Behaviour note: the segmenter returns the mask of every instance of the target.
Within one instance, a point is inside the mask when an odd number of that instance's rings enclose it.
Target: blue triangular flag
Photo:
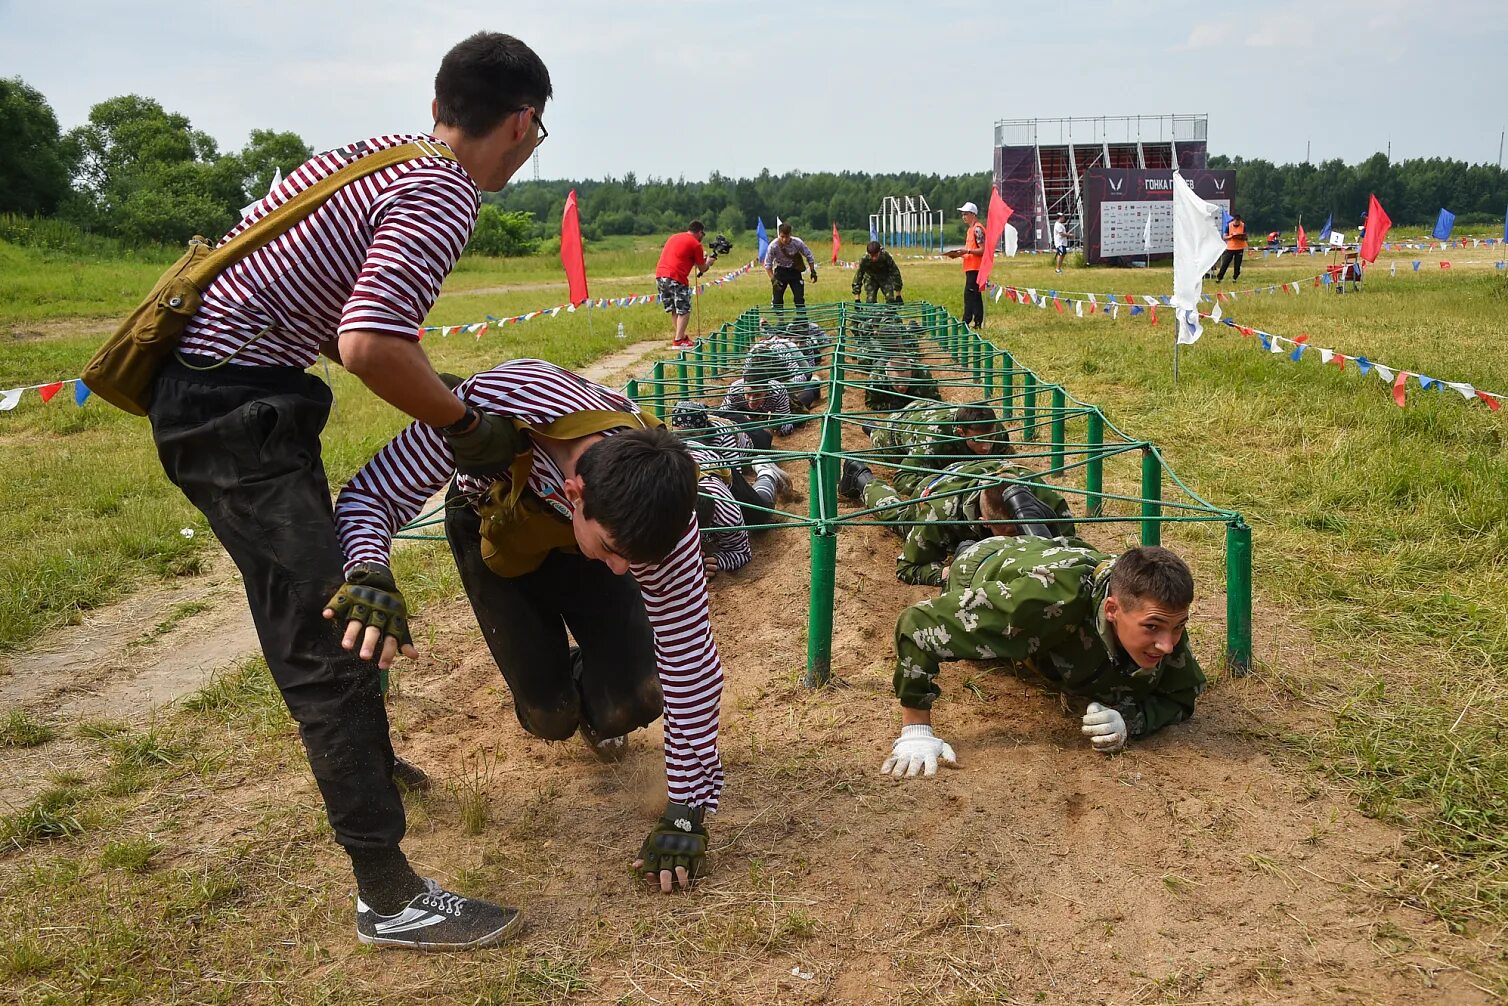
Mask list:
[[[1421,260],[1413,260],[1411,264],[1412,264],[1412,269],[1414,272],[1418,272],[1420,268],[1421,264]]]
[[[75,402],[76,406],[82,406],[92,393],[82,379],[75,382]]]
[[[1323,227],[1317,236],[1316,240],[1321,241],[1328,240],[1332,230],[1333,218],[1333,214],[1329,214]]]
[[[1221,209],[1221,220],[1220,225],[1222,236],[1226,233],[1230,225],[1233,220],[1233,216],[1223,206]]]
[[[1421,388],[1427,390],[1437,384],[1437,380],[1423,375],[1416,375]]]
[[[1306,347],[1304,344],[1298,344],[1290,355],[1290,359],[1295,362],[1300,361],[1303,352]]]
[[[1259,332],[1258,335],[1263,349],[1269,351],[1271,350],[1271,343],[1267,335]]]
[[[757,223],[756,232],[758,243],[758,260],[762,263],[764,262],[769,244],[769,241],[766,229],[761,217],[757,217]]]
[[[1133,317],[1142,313],[1143,309],[1139,306],[1133,305],[1130,312]]]
[[[1364,357],[1356,357],[1355,361],[1360,371],[1363,375],[1367,374],[1372,368],[1372,363]]]

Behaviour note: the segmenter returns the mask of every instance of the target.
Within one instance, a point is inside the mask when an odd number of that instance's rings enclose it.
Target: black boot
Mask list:
[[[864,488],[875,479],[869,466],[863,462],[853,459],[844,459],[838,489],[840,496],[853,501],[862,501]]]

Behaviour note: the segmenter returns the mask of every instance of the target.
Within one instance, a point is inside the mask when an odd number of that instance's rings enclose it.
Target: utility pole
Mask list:
[[[1498,160],[1498,167],[1501,171],[1504,151],[1504,139],[1505,135],[1508,131],[1500,131],[1500,146]]]
[[[1310,157],[1311,141],[1306,139],[1306,151],[1305,162],[1306,164],[1310,163]]]
[[[533,180],[537,182],[540,180],[539,157],[537,149],[532,156]]]

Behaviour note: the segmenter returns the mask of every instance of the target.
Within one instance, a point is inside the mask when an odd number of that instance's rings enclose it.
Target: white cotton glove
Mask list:
[[[1120,751],[1125,745],[1128,734],[1125,722],[1120,712],[1112,708],[1108,708],[1097,702],[1090,702],[1083,718],[1081,732],[1089,737],[1095,750],[1108,754]]]
[[[950,745],[934,735],[931,726],[920,724],[904,726],[901,735],[893,744],[892,751],[883,764],[880,772],[898,777],[913,777],[919,774],[935,775],[940,761],[946,766],[957,767],[956,754]]]

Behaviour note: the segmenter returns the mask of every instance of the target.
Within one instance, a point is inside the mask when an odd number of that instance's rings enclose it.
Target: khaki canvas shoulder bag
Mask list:
[[[148,295],[87,364],[80,378],[93,394],[130,413],[146,416],[155,377],[202,303],[205,291],[224,270],[276,239],[321,206],[344,185],[395,164],[422,157],[455,158],[447,148],[425,141],[391,147],[358,157],[330,175],[314,183],[216,249],[202,236],[193,237],[185,254],[161,276]]]

